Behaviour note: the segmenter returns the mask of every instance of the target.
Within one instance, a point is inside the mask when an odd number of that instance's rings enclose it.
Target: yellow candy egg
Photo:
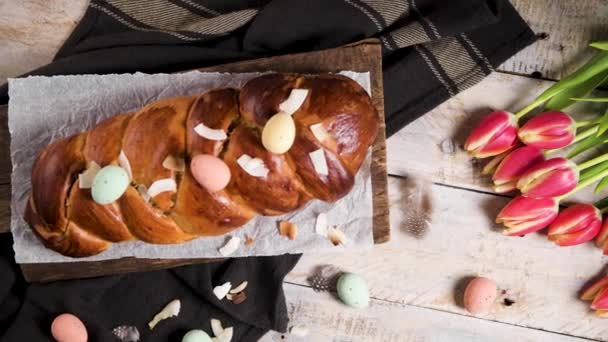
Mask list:
[[[295,137],[295,133],[296,133],[294,120],[290,115],[280,111],[269,119],[263,129],[262,134],[262,145],[269,151],[276,154],[281,154],[287,152],[293,144]]]

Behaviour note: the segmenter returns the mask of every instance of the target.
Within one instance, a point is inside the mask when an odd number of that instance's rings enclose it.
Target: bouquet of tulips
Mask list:
[[[608,154],[581,161],[575,159],[583,152],[608,142],[608,111],[594,119],[578,122],[561,110],[578,101],[608,102],[608,98],[590,98],[586,96],[597,87],[608,86],[608,41],[590,44],[599,50],[593,58],[575,72],[555,84],[543,92],[531,103],[518,112],[496,111],[489,114],[481,121],[466,140],[465,149],[475,158],[492,158],[485,166],[482,173],[491,175],[495,192],[504,193],[517,190],[521,193],[511,200],[498,214],[496,221],[506,227],[504,234],[510,236],[522,236],[548,227],[548,239],[560,246],[569,246],[581,244],[594,239],[597,246],[608,256],[608,218],[602,223],[602,214],[608,211],[608,197],[595,203],[577,203],[560,210],[560,201],[579,190],[599,181],[595,189],[597,194],[608,186]],[[608,316],[608,276],[585,291],[581,298],[593,301],[592,308],[599,314]],[[522,118],[541,105],[544,111],[520,125]],[[551,156],[556,152],[566,148],[570,149],[564,158]]]

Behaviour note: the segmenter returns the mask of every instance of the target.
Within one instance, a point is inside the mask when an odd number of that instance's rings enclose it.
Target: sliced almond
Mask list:
[[[168,155],[165,159],[162,164],[163,167],[169,170],[177,172],[184,172],[185,170],[185,160],[182,158],[178,158],[171,155]]]
[[[327,236],[334,246],[336,246],[341,245],[346,243],[346,236],[339,228],[334,226],[334,227],[329,228]]]
[[[235,252],[238,248],[241,240],[239,237],[234,236],[230,238],[230,239],[224,246],[219,249],[219,251],[222,256],[226,256],[230,255]]]
[[[295,240],[297,237],[297,225],[288,221],[280,221],[279,224],[279,231],[280,235],[287,237],[290,240]]]
[[[152,183],[148,189],[148,195],[152,198],[163,192],[176,192],[177,188],[176,181],[172,178],[166,178],[164,179],[157,180]]]
[[[216,319],[211,319],[210,322],[211,328],[214,336],[218,336],[222,334],[224,331],[224,329],[220,320]]]
[[[87,189],[91,188],[93,181],[94,178],[101,168],[95,161],[91,161],[88,166],[87,169],[78,176],[79,186],[80,189]]]
[[[292,89],[287,99],[279,105],[279,110],[291,115],[299,109],[307,98],[309,91],[308,89]]]
[[[229,292],[232,286],[233,285],[229,282],[225,282],[224,284],[214,287],[213,292],[216,297],[220,300],[221,300],[226,297],[226,296]]]
[[[121,167],[126,171],[131,181],[133,178],[132,172],[131,168],[130,163],[124,151],[125,150],[121,150],[119,155],[118,158],[118,162]]]
[[[221,129],[213,129],[208,127],[202,123],[199,123],[198,125],[194,127],[194,131],[200,136],[207,139],[219,141],[227,139],[227,135],[225,131]]]
[[[247,281],[243,281],[242,283],[237,286],[237,287],[232,289],[229,293],[232,294],[236,294],[243,291],[246,287],[247,287],[248,283]]]
[[[243,303],[247,298],[246,294],[244,291],[233,295],[232,303],[237,305]]]
[[[325,154],[323,149],[318,149],[314,151],[309,153],[309,156],[312,162],[314,168],[316,172],[320,175],[327,176],[329,173],[327,162],[325,158]]]

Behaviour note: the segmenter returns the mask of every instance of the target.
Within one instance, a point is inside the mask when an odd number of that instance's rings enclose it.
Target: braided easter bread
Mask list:
[[[95,255],[109,248],[112,243],[137,239],[153,244],[168,244],[184,242],[201,236],[213,236],[223,234],[243,225],[257,215],[277,215],[296,210],[312,199],[333,202],[345,196],[353,186],[354,179],[378,131],[378,116],[368,94],[354,80],[338,75],[320,75],[269,74],[249,80],[241,89],[215,89],[198,96],[187,96],[164,99],[150,103],[137,112],[119,114],[100,123],[91,130],[54,142],[43,149],[35,162],[32,172],[32,189],[25,212],[25,219],[47,247],[67,256],[80,257]],[[287,152],[279,154],[269,152],[262,143],[262,131],[267,122],[279,109],[295,88],[307,90],[304,100],[291,116],[295,125],[295,139]],[[119,198],[108,204],[100,204],[93,199],[91,189],[79,183],[79,177],[93,165],[119,165],[129,171],[129,185]],[[217,156],[230,170],[230,182],[220,191],[210,191],[198,183],[190,167],[191,158],[201,154]],[[243,155],[261,162],[267,173],[254,175],[243,164]],[[176,185],[148,196],[145,189],[150,189],[160,179]],[[319,150],[324,154],[326,172],[320,172],[310,153]],[[214,140],[197,133],[201,125],[210,131],[226,133],[225,138]],[[181,168],[168,166],[167,160],[184,161]],[[320,137],[311,126],[321,129],[324,135]]]

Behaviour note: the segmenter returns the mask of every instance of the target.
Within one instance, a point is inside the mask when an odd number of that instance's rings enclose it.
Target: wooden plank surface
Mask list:
[[[372,299],[369,308],[362,310],[353,309],[339,303],[330,292],[318,293],[306,287],[284,284],[289,314],[292,320],[290,325],[303,324],[309,329],[309,335],[302,337],[272,332],[262,337],[261,342],[302,342],[306,341],[323,342],[389,342],[406,341],[417,342],[421,341],[464,342],[568,342],[583,341],[582,339],[485,320],[392,302]]]
[[[389,185],[392,237],[390,242],[377,246],[373,250],[356,253],[305,255],[285,280],[296,284],[309,285],[308,279],[319,265],[332,264],[344,271],[356,272],[366,278],[373,298],[387,302],[411,305],[462,315],[469,315],[462,306],[463,287],[470,278],[477,275],[486,276],[496,281],[500,290],[499,296],[489,313],[480,317],[484,319],[593,339],[604,340],[608,337],[608,325],[605,320],[594,316],[588,309],[589,303],[579,300],[577,296],[588,280],[599,274],[604,268],[607,258],[592,244],[564,248],[556,246],[547,240],[545,233],[531,234],[524,237],[504,237],[493,219],[509,198],[438,185],[430,185],[422,193],[432,205],[422,214],[409,198],[420,189],[413,180],[391,177]],[[505,299],[513,301],[512,305],[505,304]]]
[[[310,73],[335,72],[342,70],[348,70],[364,72],[370,71],[372,100],[378,112],[380,122],[378,135],[372,150],[372,173],[373,207],[374,211],[373,224],[374,242],[379,243],[388,241],[390,237],[387,188],[386,155],[386,150],[384,130],[383,89],[381,66],[381,48],[378,40],[368,40],[345,47],[314,52],[288,55],[235,63],[203,69],[205,71],[245,72],[258,71],[276,71]],[[116,260],[92,261],[81,261],[66,263],[33,263],[20,265],[26,280],[35,282],[90,277],[112,274],[161,269],[190,264],[217,261],[222,259],[191,258],[185,259],[150,259],[124,258]]]

